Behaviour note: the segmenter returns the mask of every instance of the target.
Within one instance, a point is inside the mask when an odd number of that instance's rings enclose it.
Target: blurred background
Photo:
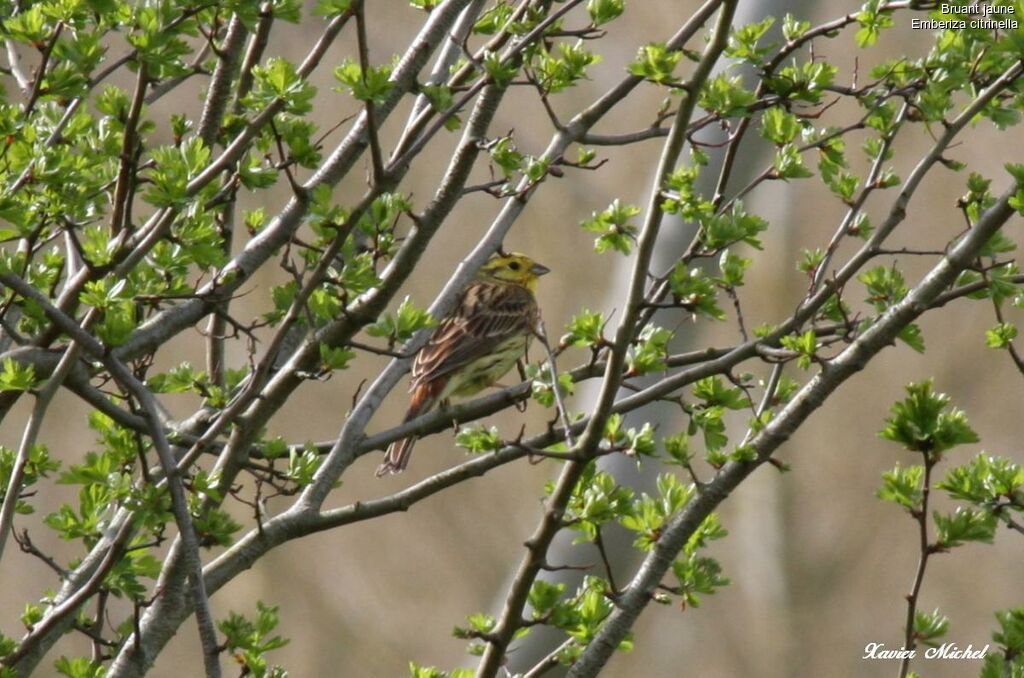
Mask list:
[[[762,468],[723,505],[720,519],[731,535],[710,548],[733,583],[695,609],[652,605],[636,628],[635,650],[614,657],[604,676],[893,676],[898,663],[860,660],[868,642],[902,645],[905,602],[918,556],[916,524],[903,512],[874,498],[882,471],[918,460],[875,435],[906,382],[931,377],[967,414],[984,443],[957,449],[947,465],[984,450],[1023,462],[1024,419],[1018,407],[1024,382],[1005,354],[984,348],[984,329],[995,323],[988,305],[957,302],[921,322],[929,351],[922,356],[901,345],[888,349],[830,399],[777,455],[793,472]],[[542,484],[558,472],[556,463],[510,464],[418,504],[409,511],[293,542],[271,553],[212,599],[213,614],[254,613],[256,599],[280,607],[281,633],[292,642],[270,656],[296,676],[406,676],[408,661],[450,669],[477,663],[449,632],[475,612],[495,613],[541,511]],[[540,188],[510,234],[505,248],[527,252],[554,270],[540,285],[539,301],[552,336],[580,309],[622,309],[619,291],[628,262],[614,254],[596,255],[579,222],[617,199],[644,206],[661,141],[654,140],[630,147],[596,149],[609,162],[597,172],[572,171]],[[846,209],[813,180],[765,183],[747,198],[747,207],[771,221],[763,252],[741,251],[755,260],[741,295],[748,328],[787,317],[805,292],[808,279],[795,268],[801,247],[824,247]],[[970,545],[931,560],[919,609],[940,608],[952,617],[948,639],[962,646],[990,643],[994,610],[1024,604],[1021,586],[1024,537],[1000,529],[994,546]],[[668,39],[699,4],[688,0],[631,1],[606,38],[590,45],[604,60],[589,70],[590,81],[553,99],[565,119],[619,81],[640,44]],[[380,358],[362,354],[352,370],[301,388],[267,430],[293,441],[332,439],[338,434],[357,385],[385,365]],[[499,210],[500,201],[478,192],[462,202],[446,223],[404,293],[426,307]],[[939,167],[928,176],[890,245],[940,249],[963,225],[955,206],[967,176]],[[448,432],[420,442],[408,473],[375,480],[376,453],[350,468],[330,505],[384,496],[465,459]],[[872,66],[902,53],[915,58],[928,52],[931,33],[910,30],[908,14],[899,15],[874,50],[857,50],[850,32],[815,44],[815,53],[841,67],[837,82],[849,83],[856,67],[863,82]],[[57,585],[50,571],[11,545],[0,573],[0,632],[19,638],[22,606]],[[551,126],[532,89],[514,88],[506,98],[491,129],[493,137],[513,131],[521,152],[539,154],[550,140]],[[422,14],[400,0],[368,2],[372,61],[380,63],[403,51],[422,23]],[[1004,162],[1021,160],[1024,140],[1019,133],[1001,134],[985,122],[970,130],[950,155],[989,177],[1000,177]],[[42,438],[56,457],[72,463],[93,445],[84,404],[63,392]],[[354,53],[354,33],[346,29],[314,77],[320,92],[314,117],[324,130],[358,109],[333,89],[332,66]],[[744,2],[737,24],[790,12],[815,24],[858,10],[859,2]],[[402,186],[419,207],[427,202],[459,137],[454,134],[434,140]],[[648,126],[663,97],[653,86],[642,86],[594,131],[619,134]],[[694,323],[680,315],[659,320],[679,333],[679,349],[729,345],[739,341],[735,321]],[[80,554],[74,545],[45,543],[41,517],[75,494],[70,487],[51,484],[41,486],[36,515],[18,519],[42,547],[65,561]],[[194,624],[184,625],[151,675],[198,675],[201,665]],[[198,112],[206,83],[196,79],[147,111],[165,135],[171,112]],[[302,26],[276,24],[268,52],[297,60],[306,54],[317,18]],[[268,269],[231,308],[238,318],[252,318],[269,309],[268,288],[283,279]],[[903,178],[934,141],[917,127],[899,138],[893,165]],[[185,333],[159,355],[159,368],[185,361],[203,365],[203,339],[196,331]],[[735,190],[771,162],[753,129],[731,188]],[[487,421],[512,438],[523,423],[538,431],[548,415],[534,405],[524,414],[513,411]],[[666,223],[656,269],[663,270],[685,246],[689,232],[683,224]],[[921,674],[941,678],[977,675],[981,662],[932,661],[915,664]],[[290,197],[283,182],[270,191],[243,197],[242,207],[275,213]],[[404,386],[395,391],[370,426],[371,433],[398,423],[406,405]],[[24,398],[0,429],[0,443],[16,445],[31,402]],[[564,543],[552,562],[597,563],[595,550]],[[512,669],[521,670],[547,652],[541,638],[514,651]],[[650,462],[645,469],[611,467],[624,481],[643,488],[661,468]],[[338,202],[354,201],[366,186],[362,168],[334,193]],[[842,102],[816,124],[842,125],[855,121],[859,111]],[[644,412],[666,434],[686,427],[672,412]],[[384,127],[385,144],[393,144],[409,110],[407,100]],[[874,223],[886,212],[894,191],[876,193],[867,206]],[[630,536],[622,534],[617,580],[631,576]],[[196,402],[176,395],[165,402],[176,417],[188,415]],[[68,638],[59,648],[64,655],[88,654],[83,638]],[[901,259],[912,285],[930,262]],[[245,345],[231,345],[231,367],[245,365]],[[571,406],[583,410],[593,394],[581,386]],[[862,136],[851,135],[846,146],[857,163]],[[587,359],[571,351],[559,361],[563,369]],[[768,368],[752,362],[743,367],[765,378]],[[128,89],[133,81],[124,73],[115,83]],[[730,436],[742,436],[741,419]],[[490,178],[481,162],[479,181]]]

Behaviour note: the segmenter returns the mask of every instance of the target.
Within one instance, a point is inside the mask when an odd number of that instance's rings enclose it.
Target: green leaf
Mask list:
[[[738,387],[732,388],[726,387],[723,378],[716,376],[703,378],[694,383],[693,396],[703,401],[709,406],[721,406],[733,410],[745,409],[751,406],[751,402],[742,389]]]
[[[496,452],[502,449],[504,443],[496,427],[471,426],[460,429],[456,436],[455,445],[467,450],[471,454],[480,454],[490,452]]]
[[[157,207],[179,206],[184,204],[188,198],[187,187],[190,180],[197,176],[206,166],[210,157],[210,149],[204,145],[201,139],[196,137],[181,146],[165,146],[154,149],[151,153],[155,167],[151,171],[149,175],[152,185],[145,194],[146,200]]]
[[[767,229],[768,223],[758,216],[748,213],[738,200],[729,211],[700,219],[701,223],[700,237],[704,248],[710,251],[716,251],[743,242],[760,249],[761,245],[758,234]]]
[[[860,211],[847,231],[851,234],[858,237],[865,241],[868,240],[873,232],[873,227],[871,226],[869,217],[864,213]]]
[[[507,179],[511,178],[518,172],[522,170],[524,163],[524,155],[518,151],[511,136],[507,136],[499,139],[490,145],[489,152],[492,160],[502,171]]]
[[[939,548],[946,549],[959,546],[968,541],[978,541],[986,543],[992,543],[997,523],[996,518],[991,511],[985,511],[961,507],[957,507],[953,514],[943,515],[937,512],[933,514],[936,527],[936,543]]]
[[[1024,186],[1024,164],[1008,163],[1004,165],[1005,170],[1011,175],[1018,186]]]
[[[461,120],[458,115],[452,113],[448,113],[454,102],[454,96],[450,87],[443,84],[433,85],[427,84],[420,87],[420,92],[429,100],[432,107],[438,114],[448,114],[445,120],[444,125],[445,129],[452,131],[458,129],[461,125]]]
[[[1006,299],[1016,297],[1020,292],[1020,288],[1013,280],[1019,272],[1018,267],[1012,261],[1002,265],[992,267],[988,271],[988,296],[998,303]],[[1000,242],[993,242],[993,247],[998,248]]]
[[[148,376],[146,382],[147,386],[156,393],[182,393],[194,391],[198,392],[210,383],[208,375],[203,371],[196,370],[189,362],[184,362],[164,373],[158,373]]]
[[[620,524],[627,529],[638,533],[634,546],[643,551],[649,551],[660,536],[662,527],[674,515],[692,498],[695,490],[691,487],[684,487],[675,475],[670,473],[664,473],[658,475],[657,484],[658,493],[654,496],[645,493],[635,500],[629,513],[620,519]]]
[[[656,445],[654,439],[654,427],[647,421],[639,430],[632,428],[628,429],[625,434],[625,442],[623,452],[625,455],[633,457],[644,456],[654,456],[656,453]]]
[[[883,311],[904,298],[909,290],[905,282],[902,272],[894,267],[876,267],[858,275],[857,279],[866,286],[869,296],[866,300],[873,305],[878,311]]]
[[[58,674],[72,678],[102,678],[106,672],[106,668],[101,665],[94,665],[90,659],[85,657],[78,657],[71,659],[65,656],[62,656],[54,662],[54,668]]]
[[[672,569],[674,575],[678,581],[679,594],[683,597],[684,606],[698,608],[701,603],[701,595],[712,595],[720,588],[727,586],[731,582],[728,578],[722,575],[722,568],[717,560],[695,554],[690,554],[673,562]]]
[[[60,462],[50,459],[48,448],[44,445],[36,444],[30,448],[28,458],[23,468],[21,486],[22,493],[16,501],[14,511],[21,516],[34,513],[34,507],[28,502],[34,493],[24,491],[60,468]],[[8,489],[16,458],[16,451],[0,445],[0,502],[2,502]]]
[[[261,455],[265,458],[270,459],[274,459],[282,457],[289,451],[289,447],[285,439],[279,435],[269,440],[263,441],[259,447]]]
[[[778,150],[773,161],[773,166],[776,177],[784,180],[804,178],[813,176],[813,172],[807,168],[799,151],[795,145],[791,143],[787,143]]]
[[[797,270],[808,274],[813,273],[824,260],[826,252],[820,248],[809,249],[805,248],[800,249],[801,258],[797,265]]]
[[[611,249],[624,254],[629,254],[639,229],[629,221],[640,213],[640,209],[632,205],[623,204],[616,198],[608,208],[600,213],[592,213],[591,218],[583,221],[580,226],[590,232],[600,234],[595,240],[594,250],[599,253],[603,253]]]
[[[760,40],[774,23],[776,19],[770,15],[760,21],[733,28],[730,34],[726,51],[727,56],[753,64],[759,64],[763,62],[765,55],[773,49],[774,45],[758,46]]]
[[[1024,496],[1020,496],[1024,481],[1024,468],[1008,459],[988,456],[982,452],[966,464],[954,467],[948,471],[945,478],[936,486],[948,492],[954,499],[967,501],[980,506],[991,506],[998,502],[1001,497],[1020,498],[1020,503],[1024,506]]]
[[[811,25],[809,21],[798,21],[792,14],[788,13],[784,16],[782,29],[783,35],[788,42],[792,42],[800,38],[809,30]]]
[[[475,673],[469,669],[456,669],[450,672],[443,671],[435,667],[422,667],[410,661],[409,666],[409,672],[410,678],[472,678]]]
[[[873,46],[878,38],[882,29],[891,27],[895,24],[891,16],[892,9],[882,9],[885,3],[881,0],[867,0],[856,17],[860,27],[855,36],[856,44],[861,48]]]
[[[669,50],[664,43],[650,43],[640,48],[636,58],[628,65],[628,70],[631,74],[657,84],[662,85],[676,82],[674,71],[683,55],[681,51]]]
[[[941,614],[939,610],[935,609],[930,614],[921,610],[916,611],[913,624],[914,635],[924,644],[933,648],[939,644],[936,641],[947,633],[949,626],[949,620],[945,615]]]
[[[647,325],[642,331],[636,346],[631,348],[627,357],[627,363],[629,367],[629,374],[637,375],[664,370],[666,366],[665,359],[668,354],[668,343],[674,335],[669,330],[652,325]]]
[[[217,546],[225,547],[231,545],[234,541],[233,535],[244,527],[237,522],[223,509],[215,508],[208,508],[202,511],[195,511],[193,517],[193,523],[200,545],[206,548]]]
[[[1024,607],[996,612],[996,617],[1001,629],[993,634],[993,640],[998,643],[1006,649],[1007,654],[1014,655],[1024,654]]]
[[[351,0],[318,0],[317,4],[313,11],[316,14],[327,17],[332,17],[339,16],[349,11],[351,7]]]
[[[681,433],[676,435],[667,437],[663,439],[663,443],[666,453],[672,460],[666,460],[666,463],[673,463],[684,467],[689,465],[693,456],[689,446],[689,436],[684,433]]]
[[[1008,323],[999,323],[992,328],[986,331],[986,344],[989,348],[1000,349],[1008,348],[1018,334],[1017,328],[1014,324]]]
[[[312,109],[312,100],[316,93],[316,88],[300,77],[294,65],[287,60],[279,57],[270,57],[263,66],[254,66],[252,70],[254,79],[253,88],[244,101],[247,105],[260,108],[264,108],[274,101],[279,99],[284,102],[286,111],[296,115],[304,115]]]
[[[4,21],[4,32],[17,41],[29,44],[45,44],[50,32],[49,23],[42,10],[45,5],[39,4],[30,7],[19,13],[10,13]]]
[[[762,135],[767,139],[780,146],[786,145],[793,141],[800,132],[801,126],[796,116],[780,107],[773,107],[766,110],[762,116]]]
[[[392,68],[389,64],[378,67],[369,66],[365,73],[357,62],[351,59],[347,59],[334,70],[334,77],[343,85],[337,91],[347,91],[356,99],[360,101],[371,102],[377,105],[385,103],[394,86],[391,77]]]
[[[587,9],[592,25],[596,27],[610,22],[619,17],[624,12],[624,0],[588,0]]]
[[[504,61],[499,54],[487,50],[485,51],[483,61],[485,70],[492,81],[500,88],[507,87],[519,72],[519,67],[512,61]]]
[[[228,617],[218,622],[217,627],[225,637],[224,646],[242,667],[242,674],[271,677],[282,677],[286,675],[280,667],[270,667],[265,655],[288,644],[289,640],[273,633],[279,623],[278,608],[258,601],[256,619],[251,619],[234,612],[229,613]]]
[[[376,271],[372,252],[363,252],[347,260],[339,274],[337,282],[345,289],[349,296],[357,296],[378,285],[380,281]]]
[[[607,343],[603,335],[603,331],[606,321],[601,313],[583,309],[579,314],[575,315],[566,327],[567,332],[560,340],[560,345],[565,346],[589,347],[596,348],[602,346]]]
[[[816,334],[814,330],[808,330],[802,334],[795,336],[793,335],[785,336],[780,339],[780,344],[784,347],[794,352],[798,355],[797,364],[799,368],[805,370],[809,368],[815,357],[816,351],[819,346]]]
[[[319,346],[320,360],[321,365],[331,371],[347,369],[351,361],[356,357],[356,353],[352,350],[344,346],[336,347],[332,347],[324,342],[320,342]]]
[[[547,176],[551,161],[546,158],[540,158],[529,156],[524,173],[527,179],[535,184]]]
[[[480,17],[474,27],[474,33],[485,35],[492,35],[507,25],[514,12],[513,6],[509,5],[508,0],[500,0],[492,7],[488,8]]]
[[[753,264],[753,259],[741,257],[732,253],[727,249],[722,251],[722,254],[719,259],[719,268],[722,274],[719,280],[725,286],[731,288],[741,287],[744,283],[744,278],[746,270]]]
[[[970,428],[965,414],[959,409],[949,410],[950,399],[947,395],[934,392],[932,380],[911,384],[905,387],[909,397],[892,405],[891,414],[879,435],[885,439],[900,443],[910,450],[935,455],[958,445],[979,442],[978,435]]]
[[[493,616],[481,613],[477,613],[466,617],[469,623],[469,627],[455,627],[453,630],[453,636],[459,638],[469,638],[476,637],[477,634],[483,634],[491,632],[496,625],[497,621]]]
[[[725,319],[725,313],[718,304],[718,295],[719,291],[713,279],[707,276],[703,269],[696,267],[688,270],[681,260],[676,265],[669,278],[669,283],[675,302],[683,306],[693,314],[720,321]]]
[[[301,452],[294,448],[290,450],[288,468],[283,475],[300,486],[306,486],[312,483],[314,476],[322,461],[321,456],[313,446],[308,446]]]
[[[553,583],[542,580],[536,580],[531,587],[528,600],[533,612],[534,619],[542,618],[554,608],[564,594],[566,587],[566,583]]]
[[[699,551],[707,546],[708,542],[726,537],[727,532],[721,525],[717,514],[712,513],[707,516],[693,533],[683,549],[683,557],[673,563],[672,570],[679,583],[679,593],[683,598],[683,606],[699,607],[701,601],[700,596],[713,594],[716,590],[729,584],[729,580],[721,575],[721,566],[716,560],[699,555]]]
[[[894,502],[910,510],[919,510],[923,499],[923,487],[924,467],[919,465],[904,467],[898,465],[891,470],[883,473],[883,485],[878,491],[877,496],[884,501]]]
[[[794,63],[779,69],[777,73],[766,80],[769,90],[783,99],[803,101],[816,104],[820,102],[823,94],[832,83],[838,71],[838,67],[823,60],[815,60],[800,64]]]
[[[592,640],[612,610],[612,603],[609,597],[609,586],[604,580],[591,576],[587,576],[575,595],[569,602],[569,609],[565,610],[558,626],[567,632],[573,639],[582,644],[586,644]],[[620,649],[625,649],[620,645]]]
[[[5,358],[3,362],[3,369],[0,373],[0,392],[5,392],[9,391],[20,392],[29,391],[37,385],[38,381],[35,374],[35,369],[34,365],[30,364],[23,365],[12,358]]]
[[[747,114],[747,107],[752,105],[756,100],[755,93],[742,87],[742,79],[739,75],[731,77],[723,73],[706,81],[700,92],[699,101],[700,106],[724,118],[743,115]]]
[[[561,43],[557,45],[558,52],[557,56],[544,52],[539,55],[534,65],[541,88],[548,93],[557,93],[573,86],[577,81],[586,77],[586,71],[587,67],[600,61],[600,57],[585,49],[583,41],[579,40],[575,44]]]
[[[555,406],[555,396],[552,386],[552,372],[550,366],[546,363],[541,366],[533,364],[526,366],[526,377],[531,383],[531,398],[544,407],[549,408]],[[558,373],[558,391],[564,399],[574,393],[575,384],[570,373]]]
[[[589,465],[574,489],[568,505],[566,514],[570,528],[581,535],[577,541],[593,541],[596,537],[598,528],[605,523],[618,520],[630,512],[634,494],[630,488],[620,486],[612,476],[606,472],[596,470],[595,465]]]
[[[925,353],[925,343],[919,326],[915,323],[910,323],[897,334],[897,338],[904,342],[913,350],[919,353]]]
[[[385,314],[374,324],[367,326],[366,331],[372,336],[389,338],[389,344],[402,343],[411,338],[413,334],[422,329],[434,327],[436,322],[427,310],[419,308],[412,303],[409,296],[406,296],[400,304],[395,314]]]

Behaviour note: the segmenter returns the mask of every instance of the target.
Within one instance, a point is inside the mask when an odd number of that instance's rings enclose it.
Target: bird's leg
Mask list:
[[[445,398],[440,401],[438,406],[440,411],[447,412],[451,407],[451,402],[450,398]],[[455,433],[457,433],[459,429],[459,424],[457,420],[453,417],[451,421],[452,428]]]
[[[521,358],[517,360],[516,365],[522,382],[527,381],[527,377],[524,360]],[[524,399],[524,401],[517,402],[515,406],[518,412],[523,413],[527,407],[527,403]]]

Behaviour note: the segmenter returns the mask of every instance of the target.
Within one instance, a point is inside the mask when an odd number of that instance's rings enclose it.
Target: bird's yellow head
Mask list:
[[[485,280],[516,284],[528,288],[531,292],[535,290],[538,278],[551,270],[546,267],[537,263],[527,256],[520,253],[510,253],[508,254],[495,254],[479,269],[478,278]]]

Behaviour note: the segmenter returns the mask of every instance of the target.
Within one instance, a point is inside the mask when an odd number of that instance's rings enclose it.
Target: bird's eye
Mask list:
[[[514,261],[509,264],[509,268],[514,271],[518,271],[521,267],[521,263],[517,262]]]

